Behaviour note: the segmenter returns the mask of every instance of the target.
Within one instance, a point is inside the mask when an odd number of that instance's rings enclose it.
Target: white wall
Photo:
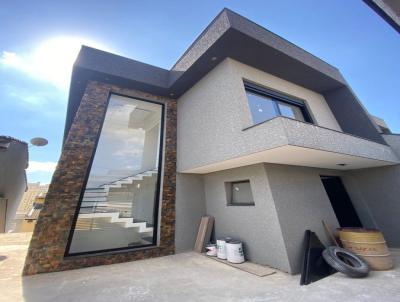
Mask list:
[[[155,126],[150,129],[146,129],[144,142],[143,149],[143,154],[142,158],[141,171],[155,170],[157,169],[158,159],[159,143],[160,125],[158,122]]]
[[[12,230],[13,226],[13,221],[18,207],[22,199],[23,194],[27,188],[25,169],[27,168],[28,154],[27,144],[12,141],[8,149],[6,150],[0,150],[0,192],[7,200],[7,204],[6,223],[5,228],[6,232]]]

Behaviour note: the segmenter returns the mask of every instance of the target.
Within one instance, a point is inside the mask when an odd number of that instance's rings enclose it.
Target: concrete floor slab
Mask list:
[[[19,277],[28,244],[4,244],[0,237],[0,255],[8,257],[0,262],[0,301],[108,301],[205,301],[209,302],[230,301],[341,301],[400,301],[400,270],[399,265],[400,253],[396,253],[396,269],[384,272],[373,272],[367,279],[351,279],[339,273],[307,286],[299,286],[299,276],[293,276],[280,272],[270,276],[260,277],[247,273],[192,252],[152,259],[69,271],[24,277]]]

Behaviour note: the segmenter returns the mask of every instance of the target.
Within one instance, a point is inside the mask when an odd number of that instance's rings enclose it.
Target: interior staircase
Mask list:
[[[141,193],[140,189],[145,185],[155,185],[157,180],[157,171],[151,170],[116,180],[116,181],[102,185],[96,188],[86,188],[83,198],[80,211],[75,229],[78,230],[105,230],[115,228],[131,228],[140,233],[140,237],[151,237],[153,233],[153,226],[151,222],[147,221],[139,221],[134,219],[134,214],[131,208],[135,209],[135,201]]]

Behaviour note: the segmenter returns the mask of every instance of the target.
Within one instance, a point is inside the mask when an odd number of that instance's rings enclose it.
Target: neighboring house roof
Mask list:
[[[14,142],[18,143],[22,145],[26,146],[27,150],[26,155],[26,168],[28,168],[29,160],[28,143],[26,142],[13,137],[4,135],[0,135],[0,149],[6,149],[9,147],[9,143]]]
[[[26,142],[13,137],[4,135],[0,135],[0,150],[3,149],[8,149],[10,144],[10,143],[14,142],[20,144],[25,147],[26,147],[25,157],[25,161],[26,165],[25,169],[28,168],[29,160],[28,143]]]
[[[26,214],[24,218],[28,220],[37,220],[39,216],[41,209],[38,209],[32,208],[30,212],[27,213],[29,214]]]
[[[43,207],[43,204],[41,203],[34,203],[32,206],[32,207],[28,213],[26,214],[24,218],[30,220],[37,220],[39,216],[39,214]]]
[[[288,41],[244,17],[228,9],[223,9],[220,13],[190,46],[169,71],[161,68],[88,47],[83,46],[74,65],[71,81],[66,121],[64,139],[65,140],[79,105],[88,81],[96,81],[118,85],[130,89],[135,89],[166,97],[178,98],[223,60],[228,57],[296,84],[322,94],[335,92],[342,100],[357,103],[354,110],[363,110],[357,99],[342,76],[338,69]],[[356,130],[354,134],[367,137],[381,143],[384,143],[367,115],[363,113],[358,117],[363,126]],[[345,125],[347,117],[343,117]]]
[[[29,212],[37,198],[44,198],[48,190],[49,186],[48,184],[32,183],[28,183],[28,188],[26,192],[24,194],[19,205],[17,212],[17,214],[22,214],[24,215]]]
[[[24,141],[17,139],[13,137],[4,135],[0,135],[0,139],[2,140],[6,139],[21,143],[27,145],[28,145],[28,143]]]
[[[8,148],[8,144],[13,141],[14,142],[20,143],[25,145],[28,146],[28,143],[24,141],[17,139],[13,137],[4,135],[0,135],[0,148]]]

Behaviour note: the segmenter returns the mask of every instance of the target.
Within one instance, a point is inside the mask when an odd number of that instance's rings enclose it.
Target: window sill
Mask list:
[[[302,121],[295,119],[284,116],[276,116],[272,118],[258,123],[252,125],[244,128],[243,127],[242,131],[245,131],[252,128],[266,123],[270,121],[274,120],[278,118],[283,118],[291,120],[302,123],[311,125],[318,126],[318,125],[314,124],[316,123]],[[322,128],[324,128],[323,126]],[[327,127],[326,129],[328,129]],[[332,130],[331,128],[330,130]],[[335,129],[334,131],[336,131]],[[339,130],[338,132],[340,132]]]

